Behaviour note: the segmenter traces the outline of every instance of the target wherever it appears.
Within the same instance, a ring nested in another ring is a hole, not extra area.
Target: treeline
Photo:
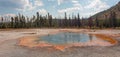
[[[52,15],[49,14],[49,13],[45,16],[40,15],[38,11],[35,16],[34,14],[32,17],[33,18],[25,17],[24,15],[20,14],[16,15],[18,16],[12,17],[9,19],[11,21],[5,21],[4,22],[5,18],[1,17],[0,24],[0,28],[113,28],[120,27],[120,19],[118,19],[116,18],[116,14],[115,12],[111,12],[109,17],[109,19],[107,15],[105,15],[106,19],[103,20],[97,17],[95,18],[97,19],[92,19],[91,17],[89,18],[80,18],[80,15],[79,14],[75,15],[72,15],[72,18],[71,16],[67,17],[67,13],[65,12],[64,16],[65,14],[64,18],[53,18]]]

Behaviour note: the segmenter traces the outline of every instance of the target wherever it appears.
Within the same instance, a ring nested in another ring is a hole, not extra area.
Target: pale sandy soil
[[[119,45],[120,41],[119,43],[120,39],[120,30],[108,29],[110,30],[106,29],[108,30],[103,29],[105,30],[97,30],[81,29],[17,29],[11,30],[13,29],[9,30],[10,29],[6,30],[0,30],[0,57],[120,57],[120,43]],[[26,36],[30,36],[28,37],[32,36],[30,37],[41,35],[54,34],[58,32],[63,32],[61,31],[66,31],[79,32],[93,34],[103,34],[107,36],[109,36],[117,40],[118,41],[118,45],[117,43],[116,45],[107,47],[103,46],[98,46],[82,47],[73,47],[65,49],[65,51],[55,50],[49,47],[50,48],[45,47],[47,48],[29,48],[21,46],[18,45],[19,39],[20,38]]]

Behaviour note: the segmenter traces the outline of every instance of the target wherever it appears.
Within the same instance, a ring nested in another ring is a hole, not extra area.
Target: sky
[[[14,16],[19,13],[20,13],[27,16],[31,16],[36,14],[36,12],[38,12],[42,15],[46,15],[48,12],[55,17],[64,17],[64,13],[67,12],[67,16],[69,16],[73,14],[75,15],[79,13],[81,17],[88,17],[102,11],[107,9],[113,6],[119,2],[120,0],[0,0],[0,16]]]

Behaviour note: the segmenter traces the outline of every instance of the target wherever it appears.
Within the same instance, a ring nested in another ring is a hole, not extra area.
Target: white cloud
[[[95,11],[99,12],[108,8],[110,7],[107,5],[108,4],[100,0],[93,0],[90,2],[91,3],[86,6],[85,5],[85,9],[93,9]]]
[[[40,0],[35,0],[34,2],[35,6],[43,6],[43,2]]]
[[[10,13],[2,15],[2,17],[15,17],[16,15],[17,14],[13,14]]]
[[[74,6],[81,7],[82,7],[81,4],[77,3],[75,4],[74,5]]]
[[[47,0],[50,1],[56,1],[54,0]]]
[[[60,13],[60,14],[65,12],[69,13],[76,12],[77,11],[81,13],[81,15],[85,17],[85,16],[88,17],[91,15],[93,15],[99,12],[109,8],[109,4],[108,6],[107,3],[102,1],[103,0],[87,0],[86,4],[87,2],[87,5],[81,5],[79,0],[68,0],[72,2],[73,6],[74,7],[64,9],[60,9],[59,8],[58,13]]]
[[[18,10],[26,12],[24,11],[30,11],[36,9],[36,7],[43,6],[44,5],[42,1],[40,0],[34,0],[34,2],[30,2],[29,0],[21,0],[24,5],[23,4],[23,8],[15,8]]]
[[[39,9],[38,11],[39,13],[44,15],[47,14],[47,10],[43,9]]]
[[[65,1],[63,0],[58,0],[58,5],[59,5]]]
[[[23,5],[22,4],[22,8],[16,8],[16,10],[23,11],[29,10],[33,10],[35,7],[32,6],[32,2],[31,4],[29,0],[20,0]]]
[[[0,8],[2,9],[6,8],[5,9],[13,10],[26,11],[30,11],[36,9],[36,7],[43,6],[44,5],[42,1],[43,0],[32,0],[34,1],[30,0],[0,0]]]
[[[86,17],[90,17],[88,16],[93,15],[104,10],[109,8],[109,4],[108,6],[107,3],[102,1],[103,0],[87,0],[87,5],[82,6],[84,10],[82,11],[80,11],[82,16]],[[77,0],[76,2],[73,2],[77,4]],[[75,5],[75,4],[74,3],[74,5]],[[77,6],[77,5],[76,4],[76,6]]]
[[[63,3],[67,3],[72,0],[57,0],[59,6],[60,5]]]
[[[76,0],[72,0],[73,3],[78,3],[78,1]]]
[[[79,2],[78,0],[72,0],[73,6],[77,7],[81,7],[82,9],[82,6]]]
[[[82,9],[79,7],[70,7],[72,8],[61,9],[63,10],[58,10],[58,14],[59,13],[69,12],[67,13],[72,12],[77,11]]]
[[[69,13],[77,11],[83,10],[83,6],[80,4],[78,0],[68,0],[71,1],[73,3],[73,7],[64,9],[58,10],[58,13],[62,13],[66,12]]]
[[[21,11],[19,12],[23,11],[23,14],[28,13],[25,15],[30,15],[31,12],[35,12],[39,9],[37,8],[45,8],[48,7],[47,8],[51,7],[49,8],[56,11],[52,11],[56,13],[57,10],[57,13],[64,13],[65,12],[70,13],[74,12],[72,13],[76,12],[74,13],[78,12],[83,14],[81,15],[89,16],[87,15],[92,15],[99,12],[109,8],[109,4],[108,6],[107,3],[109,0],[108,1],[106,0],[102,1],[104,0],[47,0],[48,4],[49,3],[51,2],[49,1],[56,2],[55,4],[51,4],[47,6],[45,6],[44,5],[43,0],[0,0],[0,8],[3,9],[4,8],[10,10],[8,11],[13,11],[20,10],[17,12]],[[48,12],[44,9],[41,9],[39,10],[40,14],[45,14]],[[81,2],[84,1],[86,2]],[[45,4],[47,4],[46,2]],[[60,4],[60,8],[59,6]],[[50,13],[52,13],[51,11]],[[8,3],[10,4],[7,4]],[[44,7],[41,7],[42,6]],[[83,12],[85,13],[82,13]]]

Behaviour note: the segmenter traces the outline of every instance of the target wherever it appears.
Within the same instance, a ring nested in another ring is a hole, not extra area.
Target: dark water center
[[[63,33],[59,33],[52,35],[48,35],[39,37],[40,40],[38,41],[43,41],[47,43],[58,45],[68,44],[73,43],[83,43],[91,41],[95,39],[96,39],[96,37],[92,35],[82,33],[78,33],[66,32],[61,32]]]

